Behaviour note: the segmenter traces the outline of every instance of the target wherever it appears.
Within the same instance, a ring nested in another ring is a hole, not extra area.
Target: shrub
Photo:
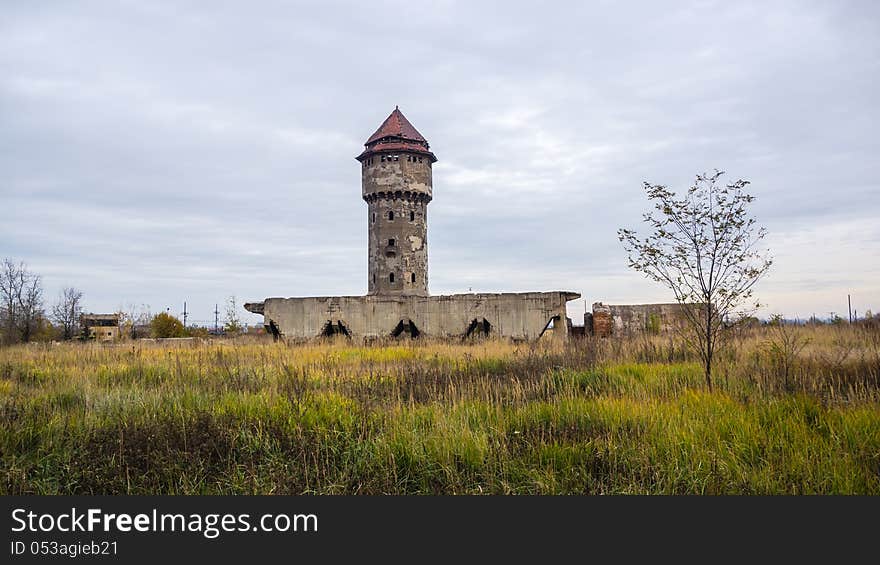
[[[173,338],[185,336],[185,329],[181,321],[175,317],[167,313],[160,313],[153,318],[150,323],[151,335],[155,338]]]

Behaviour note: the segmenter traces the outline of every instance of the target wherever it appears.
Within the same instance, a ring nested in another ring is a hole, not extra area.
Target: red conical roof
[[[421,142],[426,142],[425,138],[417,131],[397,107],[395,109],[375,132],[367,141],[366,146],[383,138],[390,137],[394,137]]]
[[[377,152],[408,151],[426,155],[434,162],[437,160],[433,153],[429,150],[429,145],[427,141],[406,118],[396,106],[395,109],[365,143],[366,148],[356,159],[361,160]]]

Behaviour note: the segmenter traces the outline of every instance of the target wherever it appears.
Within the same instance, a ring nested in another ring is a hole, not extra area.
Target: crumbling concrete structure
[[[113,341],[119,338],[119,314],[93,314],[82,314],[80,318],[80,324],[86,331],[89,338],[99,341]]]
[[[677,303],[666,303],[631,305],[606,305],[601,302],[597,302],[592,305],[592,313],[585,313],[585,327],[587,332],[599,337],[605,337],[613,335],[630,335],[643,332],[652,333],[664,333],[680,329],[687,324],[686,314],[684,310],[687,306]]]
[[[263,315],[270,332],[296,339],[305,339],[336,334],[371,337],[417,337],[421,336],[462,337],[481,335],[502,336],[521,339],[535,339],[541,336],[553,320],[554,331],[565,334],[566,324],[558,323],[565,315],[565,302],[578,298],[577,293],[553,292],[448,295],[444,296],[404,296],[384,295],[290,298],[270,298],[259,303],[245,305],[249,311]]]
[[[277,338],[307,339],[337,334],[358,338],[410,336],[457,337],[488,335],[531,340],[540,337],[552,323],[554,335],[567,338],[571,324],[566,315],[566,303],[581,296],[568,291],[430,296],[428,291],[427,208],[433,197],[432,165],[437,159],[426,140],[396,108],[365,144],[365,149],[357,158],[361,165],[362,195],[367,204],[369,241],[368,296],[273,298],[244,305],[248,311],[263,315],[265,328]]]

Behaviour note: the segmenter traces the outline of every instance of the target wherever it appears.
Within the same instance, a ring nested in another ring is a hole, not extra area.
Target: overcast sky
[[[0,31],[0,255],[23,261],[43,277],[48,304],[64,285],[82,289],[87,310],[102,312],[134,305],[179,313],[186,299],[191,321],[212,322],[214,304],[234,294],[241,302],[275,296],[364,294],[367,286],[367,208],[360,195],[360,168],[354,157],[396,104],[430,143],[439,160],[434,167],[434,199],[429,208],[429,281],[432,294],[571,289],[583,295],[569,310],[579,323],[585,302],[638,303],[670,300],[669,292],[628,269],[616,232],[619,227],[637,227],[648,205],[642,181],[684,189],[698,172],[725,169],[728,180],[749,179],[756,219],[767,228],[776,265],[756,289],[766,314],[845,316],[849,293],[857,310],[880,310],[880,87],[880,11],[876,2],[370,2],[344,3],[139,1],[3,2]]]

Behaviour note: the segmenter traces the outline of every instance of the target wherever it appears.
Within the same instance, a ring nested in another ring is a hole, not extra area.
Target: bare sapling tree
[[[79,333],[78,328],[82,312],[82,292],[74,288],[66,287],[60,291],[58,299],[52,306],[52,316],[54,321],[60,327],[63,340],[70,340]]]
[[[781,314],[773,314],[769,326],[769,338],[766,343],[766,347],[771,359],[777,370],[777,374],[781,376],[786,391],[792,392],[792,377],[800,355],[809,343],[809,339],[802,334],[798,325],[786,322]]]
[[[19,275],[18,271],[19,267],[7,258],[3,262],[0,266],[0,297],[3,300],[0,312],[0,322],[2,322],[2,332],[3,343],[11,343],[17,340],[17,299],[19,292]]]
[[[228,297],[226,304],[226,314],[225,318],[224,331],[229,334],[236,335],[242,333],[243,329],[242,321],[239,316],[236,297],[232,296]]]
[[[19,341],[28,342],[36,331],[43,314],[42,288],[40,276],[29,271],[24,263],[15,264],[12,260],[6,258],[0,265],[0,318],[2,318],[3,341],[10,343]]]
[[[652,233],[641,239],[634,230],[620,229],[618,234],[628,254],[629,266],[670,289],[681,308],[688,330],[685,334],[688,344],[699,353],[703,365],[707,388],[712,389],[713,360],[723,341],[727,321],[742,317],[758,308],[759,304],[753,300],[753,286],[769,269],[772,263],[768,250],[759,248],[767,230],[757,226],[748,208],[755,198],[744,191],[749,182],[741,179],[727,185],[718,180],[725,173],[717,170],[712,174],[698,175],[693,185],[681,197],[662,185],[644,184],[645,191],[655,210],[644,215],[644,222]]]
[[[150,305],[142,304],[139,309],[135,303],[128,303],[125,307],[120,307],[116,312],[119,317],[119,328],[120,334],[130,339],[137,339],[141,337],[145,337],[151,331],[149,328],[154,317],[152,314]]]

